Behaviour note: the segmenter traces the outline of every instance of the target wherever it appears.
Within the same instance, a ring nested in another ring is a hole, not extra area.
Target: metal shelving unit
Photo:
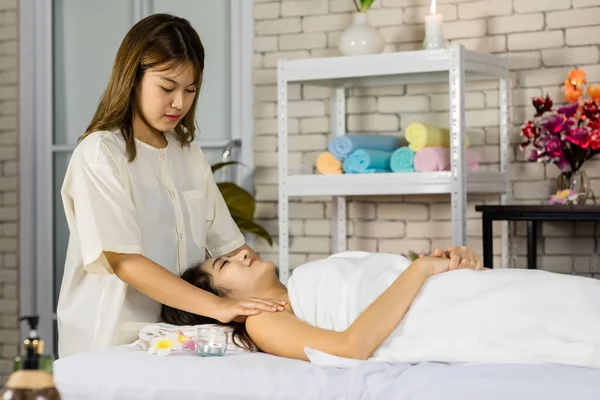
[[[346,221],[346,196],[429,194],[449,193],[451,197],[452,231],[452,241],[454,245],[466,245],[466,211],[467,193],[501,193],[501,200],[504,204],[512,191],[508,175],[508,63],[505,58],[469,50],[458,44],[442,50],[426,50],[347,57],[336,57],[296,60],[279,60],[277,74],[278,106],[279,198],[279,272],[281,282],[286,283],[289,276],[289,197],[294,196],[331,196],[333,201],[332,214],[333,252],[345,251],[347,242]],[[346,134],[345,113],[346,88],[362,86],[387,86],[391,85],[448,82],[449,88],[451,147],[451,171],[424,173],[398,173],[319,175],[290,175],[288,167],[288,83],[299,83],[328,87],[332,89],[331,112],[331,134],[337,136]],[[498,79],[500,91],[500,172],[486,172],[466,173],[465,150],[465,84],[467,80],[487,80]],[[503,264],[507,266],[508,252],[508,225],[503,226]]]

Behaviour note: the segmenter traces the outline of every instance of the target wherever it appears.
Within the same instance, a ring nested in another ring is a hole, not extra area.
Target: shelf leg
[[[346,196],[334,196],[332,200],[332,240],[333,254],[347,251],[347,235],[346,212]]]
[[[278,198],[278,229],[279,237],[278,241],[279,247],[279,279],[285,286],[289,277],[289,212],[288,205],[289,201],[286,189],[286,183],[288,175],[288,136],[287,82],[285,75],[285,60],[278,60],[278,81],[277,85],[278,95]]]
[[[465,103],[464,99],[465,87],[465,75],[464,50],[463,46],[457,45],[453,45],[450,51],[450,69],[449,73],[450,93],[450,123],[451,145],[451,204],[452,226],[452,244],[458,246],[465,246],[467,241],[466,228],[467,181],[466,177],[465,142]]]
[[[499,139],[500,145],[500,172],[504,174],[505,180],[505,192],[501,194],[501,204],[507,204],[512,201],[512,184],[510,180],[508,169],[509,161],[509,111],[509,100],[508,73],[508,65],[506,64],[504,68],[506,72],[499,82],[499,86],[500,124]],[[509,221],[502,221],[502,240],[501,257],[502,257],[501,268],[510,268],[511,249],[509,225]]]

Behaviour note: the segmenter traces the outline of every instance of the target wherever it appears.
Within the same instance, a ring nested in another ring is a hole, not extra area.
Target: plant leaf
[[[247,219],[242,218],[234,215],[233,218],[240,230],[251,233],[258,237],[262,238],[268,242],[272,247],[273,241],[271,235],[263,227],[252,221]]]
[[[217,163],[211,166],[211,169],[213,173],[226,166],[236,164],[241,164],[240,162],[236,161],[229,161],[227,162],[223,162]]]
[[[219,182],[217,185],[227,205],[231,214],[248,220],[252,220],[255,212],[255,199],[247,191],[235,184],[230,182]]]
[[[361,12],[366,12],[371,6],[374,1],[375,0],[360,0],[361,6]]]

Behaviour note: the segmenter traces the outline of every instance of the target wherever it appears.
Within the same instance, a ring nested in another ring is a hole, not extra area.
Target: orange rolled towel
[[[327,151],[320,154],[317,159],[316,164],[316,168],[319,173],[324,174],[343,174],[342,166],[342,162],[336,159],[330,152]]]

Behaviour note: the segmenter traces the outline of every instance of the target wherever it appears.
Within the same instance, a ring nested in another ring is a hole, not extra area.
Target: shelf
[[[423,50],[355,56],[349,56],[288,60],[279,60],[279,78],[290,83],[295,82],[330,87],[376,86],[415,83],[426,83],[447,82],[449,78],[449,72],[454,60],[452,54],[462,55],[466,80],[496,79],[504,78],[508,67],[508,62],[505,57],[492,55],[469,50],[459,46],[453,54],[450,48],[439,50]]]
[[[437,194],[451,193],[451,172],[420,172],[398,173],[319,175],[301,175],[289,176],[284,180],[285,193],[291,196],[346,196],[381,195]],[[504,193],[507,188],[506,176],[500,172],[469,172],[467,176],[467,193]]]

